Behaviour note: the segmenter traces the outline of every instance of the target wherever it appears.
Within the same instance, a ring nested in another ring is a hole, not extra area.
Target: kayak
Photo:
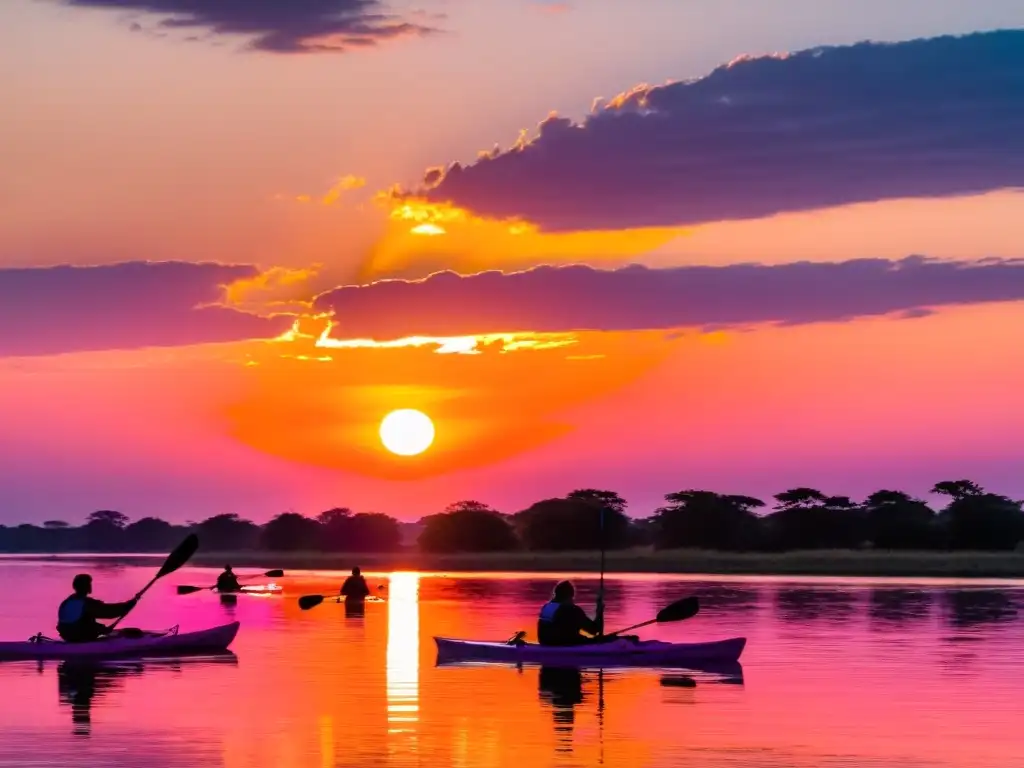
[[[219,590],[214,587],[214,591],[221,595],[234,595],[241,594],[260,595],[258,596],[279,594],[283,591],[283,587],[274,583],[262,585],[246,585],[242,586],[237,590]]]
[[[145,632],[142,637],[129,637],[117,636],[84,643],[67,643],[61,640],[38,636],[27,641],[17,642],[0,642],[0,660],[45,659],[108,659],[153,657],[225,651],[235,638],[240,626],[239,621],[195,632],[179,633],[177,627],[164,631]]]
[[[747,640],[742,637],[708,642],[688,643],[672,643],[654,640],[640,641],[620,639],[604,643],[573,646],[543,646],[531,643],[512,645],[505,642],[481,641],[435,637],[439,664],[448,661],[482,661],[543,664],[550,665],[562,663],[574,666],[597,664],[603,666],[679,666],[688,664],[733,663],[739,661]]]

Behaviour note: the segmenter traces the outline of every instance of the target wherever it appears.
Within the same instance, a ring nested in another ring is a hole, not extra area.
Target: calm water
[[[318,572],[284,578],[286,597],[242,599],[230,609],[209,594],[176,597],[174,583],[211,584],[214,571],[191,568],[155,587],[130,617],[129,625],[197,629],[237,618],[243,625],[229,660],[125,664],[76,673],[55,663],[0,663],[0,765],[209,766],[274,768],[349,766],[701,766],[784,766],[1024,768],[1021,703],[1024,698],[1024,583],[625,577],[609,582],[609,629],[648,619],[664,604],[691,593],[702,598],[702,613],[693,620],[646,633],[669,641],[748,636],[741,678],[682,671],[565,671],[507,667],[436,668],[432,635],[504,639],[519,628],[533,630],[535,612],[550,590],[551,578],[376,574],[369,581],[389,583],[389,602],[367,605],[364,618],[346,618],[343,606],[331,603],[302,613],[293,598],[338,585],[341,575]],[[55,608],[81,564],[0,561],[5,593],[0,638],[14,640],[53,628]],[[98,596],[114,600],[129,596],[147,581],[155,569],[93,564]],[[582,601],[592,600],[594,581],[579,580]]]

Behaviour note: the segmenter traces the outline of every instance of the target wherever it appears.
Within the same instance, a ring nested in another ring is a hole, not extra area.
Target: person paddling
[[[541,645],[562,646],[583,644],[599,641],[603,630],[600,622],[589,617],[583,609],[574,602],[575,589],[571,581],[561,581],[554,587],[552,599],[541,608],[537,629],[538,640]]]
[[[216,588],[218,592],[236,592],[241,590],[241,586],[236,575],[234,573],[231,565],[225,565],[224,571],[217,577]]]
[[[138,602],[137,596],[128,601],[119,603],[107,603],[90,597],[92,590],[92,577],[87,574],[79,574],[74,577],[72,585],[74,593],[63,601],[58,608],[57,632],[65,642],[87,642],[96,640],[110,632],[110,628],[100,623],[97,619],[117,619],[129,612]]]
[[[370,591],[365,579],[361,574],[361,569],[357,566],[352,569],[351,574],[345,581],[339,593],[345,598],[346,603],[361,603],[370,595]]]

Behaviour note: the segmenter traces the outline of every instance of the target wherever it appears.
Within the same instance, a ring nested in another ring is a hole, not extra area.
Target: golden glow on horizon
[[[663,332],[585,332],[566,338],[512,338],[515,354],[503,354],[503,342],[476,346],[477,353],[436,354],[436,340],[415,344],[364,341],[317,351],[314,336],[300,338],[290,345],[250,344],[245,349],[253,364],[236,368],[241,377],[230,392],[224,391],[219,407],[231,436],[252,448],[294,462],[389,480],[415,480],[492,464],[540,446],[574,430],[573,410],[637,380],[664,361],[679,344],[698,343],[699,334],[667,335]],[[444,434],[414,460],[398,460],[380,445],[380,418],[400,405],[427,413]],[[465,340],[464,351],[480,339]],[[334,360],[314,361],[324,355]]]
[[[446,234],[446,230],[442,227],[436,224],[427,222],[417,225],[410,230],[410,233],[415,235],[430,236],[438,236]]]
[[[412,336],[395,339],[379,340],[368,338],[356,338],[340,339],[332,338],[330,334],[336,323],[329,321],[315,342],[315,347],[331,349],[346,349],[369,348],[392,349],[407,347],[421,347],[435,345],[437,354],[462,354],[475,355],[482,354],[481,348],[500,343],[500,353],[526,349],[549,349],[572,345],[579,342],[575,333],[539,333],[525,332],[481,334],[461,336]],[[297,320],[291,329],[274,341],[296,341],[301,335]]]
[[[404,456],[413,456],[424,452],[434,442],[435,430],[432,420],[421,411],[414,409],[398,409],[387,414],[381,422],[379,432],[381,441],[388,450],[397,455]]]

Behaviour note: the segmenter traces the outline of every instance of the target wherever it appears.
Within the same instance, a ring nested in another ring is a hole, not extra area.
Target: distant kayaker
[[[370,591],[364,577],[361,574],[361,569],[357,566],[352,569],[351,574],[345,581],[341,589],[340,594],[345,598],[346,602],[360,602],[364,601],[366,597],[370,595]]]
[[[543,645],[562,646],[582,644],[592,642],[603,632],[599,622],[591,619],[581,607],[574,603],[575,588],[570,581],[562,581],[555,586],[551,600],[542,607],[537,626],[538,642]]]
[[[117,603],[106,603],[90,597],[92,590],[92,577],[87,574],[79,574],[73,578],[73,593],[59,605],[57,631],[61,638],[67,642],[86,642],[93,641],[110,632],[109,627],[100,623],[97,619],[117,619],[132,609],[138,601],[137,597],[125,602]]]
[[[224,571],[217,577],[216,588],[218,592],[236,592],[241,590],[241,586],[236,576],[233,572],[231,565],[225,565]]]

